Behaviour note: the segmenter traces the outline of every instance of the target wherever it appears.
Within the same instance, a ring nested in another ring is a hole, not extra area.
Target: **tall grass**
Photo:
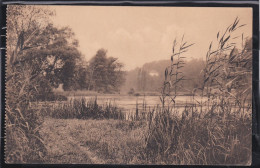
[[[46,116],[49,116],[54,118],[65,119],[71,119],[73,118],[82,119],[125,119],[125,115],[120,108],[119,108],[115,105],[111,103],[108,103],[103,105],[99,105],[97,102],[97,98],[86,101],[85,97],[80,99],[73,99],[71,100],[67,103],[61,102],[63,103],[57,103],[45,109]]]
[[[147,161],[152,163],[173,164],[250,164],[251,148],[251,114],[244,115],[240,115],[237,113],[226,111],[226,116],[218,115],[212,116],[212,111],[208,111],[203,115],[192,115],[191,110],[185,111],[183,112],[181,117],[171,114],[172,110],[159,108],[159,109],[153,111],[153,116],[150,117],[148,127],[148,132],[146,136],[146,151]],[[195,109],[199,112],[199,107]],[[215,110],[212,106],[211,110]]]
[[[24,163],[28,162],[33,163],[40,163],[44,160],[44,156],[46,153],[46,149],[44,145],[43,141],[39,133],[40,126],[43,121],[39,114],[40,110],[35,111],[27,108],[27,107],[22,108],[18,108],[14,110],[8,106],[6,109],[6,138],[5,153],[6,159],[5,157],[7,163]]]
[[[5,163],[43,163],[45,153],[47,152],[44,144],[39,132],[40,127],[44,119],[41,117],[40,110],[33,110],[29,108],[29,102],[35,99],[37,92],[36,86],[40,76],[33,76],[29,65],[19,62],[15,65],[7,64],[6,69],[7,70],[6,77],[6,97],[5,120],[5,158]]]
[[[171,58],[171,62],[170,66],[166,67],[165,72],[165,77],[163,82],[163,86],[161,92],[160,100],[163,107],[163,109],[168,98],[168,105],[171,105],[169,104],[173,103],[175,107],[175,99],[177,96],[177,92],[181,87],[181,81],[185,80],[183,75],[181,71],[182,68],[184,67],[185,63],[183,59],[186,57],[182,56],[182,54],[188,51],[188,50],[193,44],[188,44],[188,43],[184,41],[184,34],[178,47],[177,41],[176,39],[174,40],[173,45]]]
[[[238,38],[233,36],[233,32],[244,25],[239,25],[239,20],[237,17],[234,22],[225,30],[223,34],[217,32],[217,47],[213,51],[213,43],[210,44],[206,57],[206,64],[203,72],[204,76],[203,85],[199,88],[194,88],[193,93],[193,103],[185,106],[185,110],[181,111],[174,106],[178,88],[178,82],[185,77],[178,78],[177,74],[181,74],[178,68],[170,68],[170,73],[167,67],[165,73],[165,79],[161,97],[162,106],[151,110],[150,117],[148,117],[148,129],[145,141],[146,158],[148,163],[177,164],[190,164],[188,165],[201,164],[209,165],[212,164],[228,164],[232,165],[251,164],[251,91],[251,69],[252,51],[249,46],[250,41],[242,46],[242,50],[238,50],[235,43],[230,39]],[[173,57],[171,57],[171,65],[178,65],[180,61],[178,58],[175,63]],[[166,98],[169,98],[174,104],[165,105]],[[169,74],[176,74],[173,80],[168,78]],[[202,100],[196,100],[194,96],[199,94]],[[202,101],[206,95],[208,101]],[[176,40],[173,44],[175,48]],[[180,111],[182,115],[177,115]],[[171,94],[173,90],[173,97]]]

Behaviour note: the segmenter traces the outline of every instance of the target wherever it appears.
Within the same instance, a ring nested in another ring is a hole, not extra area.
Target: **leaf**
[[[229,29],[229,32],[233,31],[239,21],[237,16],[233,24]]]
[[[238,76],[236,77],[227,83],[226,84],[225,86],[227,87],[231,87],[229,86],[232,85],[233,81],[238,80],[236,79],[240,76]]]
[[[223,43],[223,47],[225,43],[229,40],[230,36],[230,35],[223,41],[222,45]]]
[[[177,43],[176,44],[176,39],[175,37],[173,44],[173,49],[172,50],[174,55],[175,49],[175,47]]]
[[[232,29],[234,30],[235,28],[239,22],[238,16],[235,21]]]
[[[175,56],[188,51],[189,50],[185,50],[174,54],[172,55]]]
[[[220,50],[218,50],[211,52],[210,55],[211,55],[219,51]]]
[[[176,39],[175,37],[173,44],[174,48],[175,47],[177,43]]]
[[[216,73],[214,76],[214,78],[218,76],[220,73]]]
[[[211,50],[212,44],[212,43],[211,41],[209,48],[209,50]]]
[[[235,29],[233,30],[235,30],[242,27],[246,25],[247,24],[243,24],[239,26]]]
[[[236,37],[231,38],[234,39],[235,39],[239,37],[240,36],[236,36]]]
[[[182,42],[183,41],[185,34],[183,34],[182,38]]]
[[[173,69],[171,67],[170,76],[172,73]]]
[[[204,81],[205,84],[209,79],[209,77],[207,77]]]
[[[175,101],[172,97],[171,99],[174,104],[175,104]]]
[[[219,66],[209,73],[209,75],[213,74],[215,71],[219,69],[222,65],[219,65]]]
[[[196,43],[193,43],[189,45],[181,48],[181,50],[183,50],[189,47],[190,47]]]
[[[238,54],[235,54],[235,48],[236,50],[235,46],[230,53],[229,61],[231,62],[236,56]]]
[[[243,45],[244,38],[243,33],[242,34],[242,47]]]
[[[160,101],[163,102],[162,98],[160,96]]]
[[[183,43],[183,45],[181,47],[185,46],[187,42]]]
[[[166,68],[165,71],[165,80],[167,80],[168,72],[168,68]]]

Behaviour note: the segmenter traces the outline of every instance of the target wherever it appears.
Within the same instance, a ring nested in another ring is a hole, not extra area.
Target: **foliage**
[[[86,99],[82,98],[80,99],[75,99],[71,100],[67,103],[56,103],[52,105],[45,109],[46,113],[45,111],[46,116],[49,116],[54,118],[65,119],[71,119],[75,118],[80,119],[121,119],[119,120],[125,119],[125,114],[117,106],[110,103],[103,105],[99,105],[96,98],[93,100],[86,101]]]
[[[187,116],[179,117],[172,115],[168,115],[172,110],[166,109],[163,113],[162,109],[156,111],[154,115],[149,121],[148,133],[146,135],[146,154],[148,163],[157,164],[174,164],[197,165],[202,164],[206,165],[227,164],[237,165],[244,164],[250,164],[251,146],[251,120],[250,115],[243,116],[236,113],[225,112],[228,114],[225,119],[221,116],[212,116],[210,111],[206,112],[205,116],[195,115],[200,112],[198,108],[193,108],[193,112],[191,108],[187,110]]]
[[[7,26],[8,30],[7,35],[7,49],[6,82],[6,134],[5,159],[7,163],[22,163],[29,162],[33,163],[42,161],[44,153],[46,152],[45,148],[39,135],[39,127],[42,121],[38,111],[33,112],[28,107],[29,101],[35,98],[38,85],[36,81],[40,79],[35,73],[34,69],[31,69],[31,65],[20,62],[24,57],[23,50],[32,38],[31,34],[36,30],[43,28],[43,25],[37,22],[37,19],[42,17],[45,13],[49,13],[50,16],[52,12],[47,9],[42,9],[32,6],[8,6],[7,13]],[[44,21],[47,18],[43,17]]]
[[[98,50],[95,56],[90,60],[89,69],[90,76],[89,81],[89,85],[88,89],[106,93],[110,92],[119,91],[120,87],[124,81],[124,76],[123,78],[124,72],[122,71],[123,65],[123,64],[117,61],[117,58],[109,57],[107,57],[107,51],[103,49],[99,49],[101,50]]]
[[[77,49],[77,42],[73,37],[73,32],[68,28],[57,28],[52,25],[49,18],[55,13],[46,7],[23,5],[10,5],[7,10],[7,30],[7,54],[6,77],[6,154],[6,161],[11,163],[42,162],[45,149],[38,131],[42,121],[42,117],[38,110],[32,111],[29,107],[30,102],[38,100],[56,99],[51,89],[58,86],[61,82],[66,87],[71,87],[75,82],[73,71],[80,56],[80,54]]]
[[[204,70],[204,83],[201,89],[202,90],[202,94],[206,92],[208,98],[207,107],[211,104],[226,104],[233,100],[235,106],[239,106],[239,109],[244,109],[246,103],[251,104],[251,96],[252,88],[251,84],[252,78],[252,47],[252,43],[252,39],[248,41],[248,38],[244,44],[243,33],[242,36],[242,49],[240,50],[236,47],[238,46],[234,39],[239,37],[234,37],[233,33],[238,29],[245,25],[239,25],[239,20],[237,17],[233,24],[227,27],[227,28],[221,37],[219,32],[217,36],[218,43],[217,47],[214,51],[213,47],[213,43],[210,44],[209,49],[206,56],[206,64]]]
[[[236,43],[228,41],[235,37],[231,37],[233,32],[244,25],[239,25],[239,19],[236,19],[226,30],[222,35],[217,34],[218,43],[217,49],[212,51],[212,42],[206,56],[206,64],[203,72],[204,80],[201,88],[195,88],[193,91],[194,95],[201,89],[201,101],[196,100],[193,96],[193,104],[187,104],[182,112],[181,112],[173,106],[165,106],[163,100],[165,92],[162,92],[161,101],[162,99],[162,107],[154,109],[150,112],[150,117],[148,117],[148,131],[146,137],[146,150],[147,160],[152,163],[175,164],[187,164],[191,165],[198,164],[204,164],[208,165],[219,164],[230,164],[235,165],[246,164],[250,164],[251,148],[251,94],[252,52],[250,48],[250,43],[253,40],[248,40],[240,51],[236,48]],[[165,81],[169,73],[168,68],[165,71]],[[207,101],[202,101],[204,96],[207,96]],[[177,95],[175,91],[173,102]],[[179,72],[176,67],[175,74]],[[242,45],[243,43],[243,34],[242,36]],[[165,97],[168,96],[166,91]]]
[[[168,104],[173,103],[174,103],[175,106],[175,99],[177,96],[177,94],[178,88],[182,87],[180,84],[181,81],[185,80],[181,70],[184,66],[185,62],[182,60],[186,57],[184,57],[180,55],[188,51],[188,48],[192,46],[194,44],[187,44],[189,43],[183,41],[184,39],[184,34],[183,36],[180,44],[178,48],[176,39],[174,40],[171,58],[171,65],[165,68],[165,76],[160,99],[163,107],[164,109],[165,103],[167,98],[171,100],[168,100]],[[176,62],[175,60],[176,58]]]

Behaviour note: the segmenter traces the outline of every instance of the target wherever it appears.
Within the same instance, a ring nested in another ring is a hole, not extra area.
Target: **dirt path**
[[[72,136],[77,134],[76,130],[68,124],[65,123],[61,120],[59,120],[49,119],[44,122],[41,132],[43,138],[46,143],[45,145],[46,145],[48,152],[48,158],[45,159],[51,162],[49,163],[75,163],[102,164],[103,160],[99,158],[98,157],[93,151],[91,151],[89,147],[85,145],[82,145],[81,140],[82,139],[75,137],[77,136]]]
[[[83,164],[129,164],[140,163],[138,156],[143,151],[144,134],[144,129],[143,125],[131,123],[130,121],[110,120],[89,120],[67,119],[58,119],[46,118],[42,126],[40,133],[44,140],[48,153],[46,159],[46,163],[67,163],[74,164],[72,163]]]
[[[78,144],[76,140],[72,138],[68,138],[68,142],[71,144],[75,144],[76,146],[76,152],[80,153],[84,155],[87,155],[90,163],[95,164],[102,164],[104,163],[102,159],[98,158],[98,156],[92,151],[91,151],[89,147],[84,145]],[[75,143],[76,141],[76,145]]]

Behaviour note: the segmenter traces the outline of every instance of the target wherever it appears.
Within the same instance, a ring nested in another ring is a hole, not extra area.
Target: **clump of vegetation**
[[[204,81],[202,87],[193,89],[193,95],[201,94],[201,100],[197,100],[193,97],[194,104],[190,105],[186,105],[184,111],[178,116],[179,110],[174,106],[177,93],[178,82],[185,77],[178,77],[181,72],[177,68],[172,68],[173,65],[178,65],[181,63],[178,58],[175,63],[172,55],[171,60],[171,65],[170,70],[166,67],[165,74],[165,79],[161,97],[162,107],[151,111],[151,115],[148,119],[148,131],[146,137],[146,153],[147,161],[152,163],[173,164],[237,164],[250,164],[251,156],[251,94],[252,54],[252,50],[250,47],[251,40],[247,41],[240,52],[236,47],[236,43],[229,40],[239,38],[231,36],[233,32],[244,25],[238,25],[239,21],[237,18],[226,30],[222,35],[217,34],[218,44],[216,50],[212,51],[213,44],[211,42],[206,58],[206,64],[204,70]],[[206,95],[208,101],[202,101]],[[165,105],[167,97],[170,101]],[[174,80],[168,77],[175,76]],[[242,45],[244,40],[242,34]],[[168,104],[174,102],[173,106]]]
[[[35,33],[41,29],[44,29],[43,26],[36,23],[35,19],[39,18],[43,15],[52,15],[51,11],[47,9],[40,9],[36,7],[28,6],[17,6],[8,6],[7,13],[7,30],[8,28],[7,37],[7,50],[6,83],[6,92],[5,127],[6,135],[5,139],[6,143],[5,148],[5,161],[8,163],[23,163],[27,162],[34,163],[41,163],[44,159],[44,154],[46,153],[46,149],[39,133],[39,129],[42,122],[42,119],[39,114],[39,110],[33,112],[29,107],[29,102],[35,98],[37,92],[44,91],[46,87],[40,87],[40,77],[38,76],[40,72],[35,65],[35,69],[31,67],[32,61],[31,55],[26,52],[27,47],[29,47],[32,37],[30,35]],[[33,22],[35,23],[27,27],[25,25]],[[32,17],[28,18],[28,12],[29,12]],[[45,20],[45,18],[41,18],[40,21]],[[22,22],[25,24],[20,24]]]
[[[173,115],[169,115],[170,111],[166,110],[164,113],[160,112],[156,114],[154,118],[149,121],[149,130],[146,136],[146,154],[148,163],[175,164],[208,164],[250,164],[251,146],[251,119],[250,115],[244,116],[239,116],[235,113],[231,113],[225,120],[220,116],[216,116],[212,117],[209,112],[203,117],[189,115],[185,117],[177,117]],[[188,111],[189,114],[192,111]]]
[[[40,113],[42,109],[37,109],[31,110],[30,103],[34,101],[57,99],[66,99],[63,97],[55,97],[51,89],[62,83],[66,86],[73,85],[73,79],[76,63],[80,58],[80,54],[77,49],[77,43],[74,38],[71,29],[67,28],[57,28],[50,22],[50,18],[55,13],[47,7],[41,7],[26,5],[12,5],[7,7],[7,49],[6,72],[6,108],[5,112],[6,122],[6,132],[5,159],[7,163],[40,163],[44,161],[44,155],[46,149],[39,132],[43,119]]]
[[[172,114],[172,110],[176,112],[175,103],[175,99],[177,96],[177,90],[179,89],[181,81],[185,79],[181,72],[181,69],[184,65],[183,56],[182,58],[181,54],[188,51],[187,49],[193,45],[183,41],[184,39],[184,35],[178,48],[176,39],[174,40],[173,49],[173,54],[171,57],[171,65],[165,69],[165,77],[161,93],[160,99],[162,106],[153,111],[148,119],[149,125],[148,133],[146,139],[146,145],[147,157],[152,158],[156,157],[160,157],[159,160],[166,159],[166,156],[168,156],[170,151],[176,150],[178,144],[177,139],[180,135],[180,130],[181,132],[180,125],[181,123],[177,122],[176,117]]]
[[[64,119],[74,119],[72,118],[81,119],[121,119],[121,120],[125,119],[125,115],[120,108],[119,108],[111,103],[100,105],[97,102],[97,98],[88,101],[87,102],[85,98],[80,98],[82,99],[75,99],[71,100],[67,103],[55,103],[51,106],[50,107],[45,109],[48,116],[55,118]]]

